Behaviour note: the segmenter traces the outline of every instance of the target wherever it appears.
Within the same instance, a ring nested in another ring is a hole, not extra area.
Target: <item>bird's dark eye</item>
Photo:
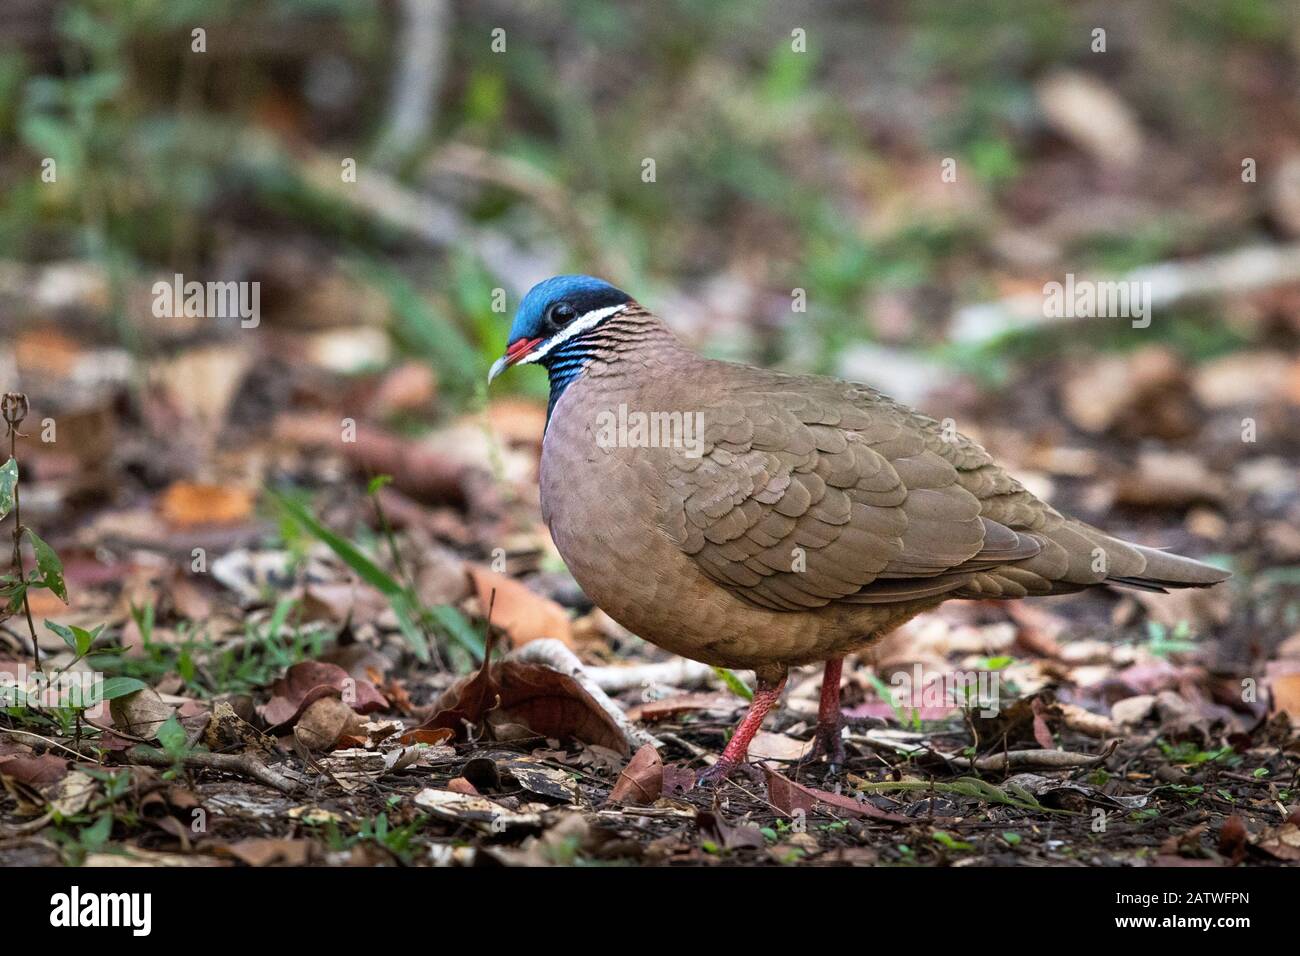
[[[551,310],[551,320],[558,326],[563,326],[574,320],[577,316],[577,311],[573,306],[566,302],[561,302],[553,306]]]

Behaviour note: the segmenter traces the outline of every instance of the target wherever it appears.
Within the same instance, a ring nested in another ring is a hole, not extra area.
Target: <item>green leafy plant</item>
[[[753,701],[753,692],[735,673],[726,668],[714,667],[713,670],[715,674],[731,692],[748,701]]]
[[[1171,630],[1163,624],[1149,619],[1146,623],[1147,632],[1146,649],[1155,656],[1166,657],[1175,654],[1187,653],[1196,650],[1197,646],[1188,621],[1181,621]]]
[[[433,626],[481,661],[484,651],[484,645],[457,610],[448,606],[432,609],[424,607],[415,592],[413,584],[400,582],[371,559],[359,546],[325,526],[300,501],[272,489],[269,494],[284,514],[304,530],[325,544],[364,581],[379,590],[388,600],[398,621],[399,628],[418,659],[423,662],[430,661],[430,642],[425,629]],[[372,482],[370,492],[374,497],[382,484]]]

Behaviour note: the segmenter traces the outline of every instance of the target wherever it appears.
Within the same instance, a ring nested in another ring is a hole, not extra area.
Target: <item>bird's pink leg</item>
[[[786,683],[787,675],[783,673],[778,681],[771,681],[760,677],[750,707],[738,725],[720,757],[712,766],[701,771],[697,776],[697,785],[715,784],[726,778],[737,767],[748,767],[745,761],[751,741],[761,726],[765,718],[780,697]]]
[[[841,734],[842,719],[840,701],[840,683],[844,657],[827,660],[824,669],[813,749],[808,756],[809,761],[825,755],[832,771],[836,771],[842,766],[845,756],[844,744]]]

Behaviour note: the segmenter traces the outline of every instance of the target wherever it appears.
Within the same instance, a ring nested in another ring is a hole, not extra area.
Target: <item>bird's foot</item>
[[[756,784],[763,782],[764,776],[760,770],[748,762],[734,760],[723,757],[716,760],[714,764],[699,771],[696,777],[696,787],[700,789],[708,789],[720,786],[735,773],[739,772],[743,774]]]
[[[844,742],[841,730],[841,725],[838,721],[832,724],[818,723],[813,740],[813,747],[799,764],[813,763],[825,759],[829,770],[832,774],[838,774],[843,767],[846,755]]]

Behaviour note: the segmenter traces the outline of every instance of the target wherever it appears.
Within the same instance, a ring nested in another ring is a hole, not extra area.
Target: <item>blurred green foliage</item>
[[[476,226],[559,252],[558,268],[601,272],[588,250],[599,250],[614,279],[651,304],[667,288],[694,285],[732,269],[771,290],[773,303],[797,286],[807,291],[810,312],[796,322],[773,305],[761,355],[831,370],[844,345],[871,336],[873,295],[937,291],[952,301],[991,295],[989,242],[1011,214],[1002,212],[1052,143],[1036,113],[1034,83],[1053,68],[1095,69],[1088,46],[1093,18],[1066,2],[972,4],[933,0],[864,6],[673,0],[656,5],[550,0],[511,10],[456,4],[436,123],[423,154],[391,171],[411,190],[438,189]],[[102,262],[112,275],[117,334],[134,347],[148,347],[122,293],[127,283],[171,271],[200,271],[218,257],[228,228],[321,237],[354,279],[380,290],[391,305],[394,335],[406,351],[432,360],[454,395],[472,402],[486,363],[500,351],[508,322],[489,305],[493,288],[512,284],[469,248],[414,248],[403,236],[314,188],[294,161],[298,139],[330,156],[356,156],[363,176],[380,134],[400,38],[395,5],[327,0],[67,0],[58,4],[51,48],[0,47],[0,140],[19,145],[1,160],[0,257],[29,261],[78,256]],[[1297,13],[1280,4],[1165,0],[1113,18],[1105,79],[1139,108],[1159,108],[1158,132],[1207,158],[1238,132],[1233,111],[1204,107],[1232,100],[1217,61],[1244,46],[1268,56],[1293,58]],[[1073,269],[1121,270],[1182,251],[1179,220],[1156,215],[1146,226],[1071,248]],[[450,187],[436,168],[440,149],[460,143],[529,169],[575,218],[558,224],[527,189],[489,179]],[[952,207],[912,202],[919,170],[952,155],[982,201]],[[310,91],[321,73],[355,80],[345,116],[324,118]],[[250,147],[249,131],[271,132],[285,148],[269,154]],[[43,157],[57,157],[58,182],[44,183],[36,171]],[[190,54],[190,29],[208,30],[208,53]],[[935,348],[942,336],[922,322],[914,344]],[[492,51],[490,30],[507,29],[508,52]],[[657,182],[640,179],[643,158],[656,159]],[[807,52],[790,47],[793,28],[807,29]],[[517,375],[513,387],[536,390],[536,381]]]

